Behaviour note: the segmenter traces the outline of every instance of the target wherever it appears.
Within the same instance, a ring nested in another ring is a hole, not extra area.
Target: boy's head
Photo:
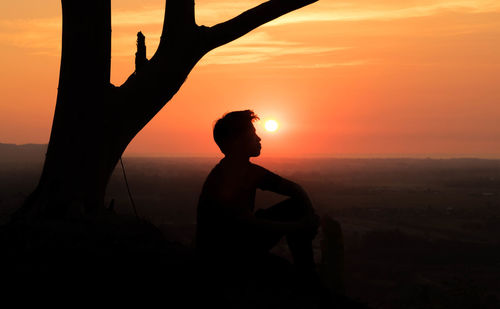
[[[243,111],[236,111],[225,114],[221,119],[217,120],[213,130],[213,136],[216,143],[225,155],[236,155],[252,157],[259,155],[261,147],[260,142],[261,139],[256,135],[253,123],[254,120],[258,120],[260,118],[251,110],[245,110]]]

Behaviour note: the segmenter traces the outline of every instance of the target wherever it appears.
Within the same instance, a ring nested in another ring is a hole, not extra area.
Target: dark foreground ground
[[[254,162],[301,184],[308,192],[319,213],[330,215],[341,223],[344,235],[345,257],[344,277],[346,294],[376,308],[500,308],[500,161],[492,160],[458,159],[440,160],[416,159],[259,159]],[[188,247],[193,245],[197,199],[205,177],[218,159],[182,158],[125,158],[124,162],[131,190],[139,215],[156,225],[167,238]],[[6,222],[9,215],[35,186],[41,169],[41,160],[4,160],[0,159],[0,223]],[[132,214],[132,207],[128,198],[121,170],[118,166],[109,186],[107,200],[115,199],[115,208],[118,213]],[[265,207],[279,201],[282,197],[266,192],[258,192],[257,207]],[[315,241],[316,259],[321,262],[321,246],[323,235],[321,231]],[[289,260],[286,245],[283,241],[273,252]]]

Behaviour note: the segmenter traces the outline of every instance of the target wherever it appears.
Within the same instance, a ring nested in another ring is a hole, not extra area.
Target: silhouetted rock
[[[8,265],[2,274],[4,282],[17,278],[31,282],[45,278],[57,279],[55,285],[37,287],[37,289],[69,289],[83,293],[88,284],[110,290],[134,292],[134,296],[161,298],[168,304],[179,303],[186,307],[215,305],[220,308],[339,308],[339,304],[344,304],[344,308],[364,308],[363,306],[341,296],[333,294],[324,286],[318,276],[297,273],[293,266],[286,260],[271,254],[249,265],[232,265],[222,271],[200,260],[193,249],[168,241],[154,225],[131,216],[109,215],[98,219],[49,221],[39,221],[33,224],[17,223],[0,226],[1,265]]]

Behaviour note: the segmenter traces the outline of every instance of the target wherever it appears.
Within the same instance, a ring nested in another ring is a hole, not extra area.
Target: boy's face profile
[[[249,128],[240,134],[234,142],[230,155],[236,155],[252,157],[256,157],[260,155],[261,147],[261,142],[260,144],[261,139],[256,133],[255,127],[251,124]]]

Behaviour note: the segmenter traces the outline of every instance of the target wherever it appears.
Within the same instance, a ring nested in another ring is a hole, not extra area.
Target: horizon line
[[[489,160],[500,160],[500,155],[478,155],[456,154],[344,154],[336,154],[328,155],[314,155],[292,156],[279,156],[275,155],[252,157],[255,159],[419,159],[423,160],[428,159],[436,160],[447,159],[466,159]],[[123,158],[186,158],[211,159],[220,159],[224,157],[222,154],[218,155],[187,154],[144,154],[134,153],[132,154],[124,154]]]
[[[491,154],[442,153],[383,153],[377,154],[371,153],[346,153],[344,154],[338,153],[332,154],[317,154],[291,155],[269,155],[259,156],[260,159],[345,159],[471,159],[494,160],[500,160],[500,154]],[[202,158],[213,159],[222,158],[224,154],[216,154],[184,153],[173,153],[169,154],[161,153],[146,153],[133,152],[127,155],[126,150],[121,157],[136,158]],[[0,145],[26,146],[31,145],[47,146],[49,144],[39,143],[28,143],[20,144],[0,142]]]

